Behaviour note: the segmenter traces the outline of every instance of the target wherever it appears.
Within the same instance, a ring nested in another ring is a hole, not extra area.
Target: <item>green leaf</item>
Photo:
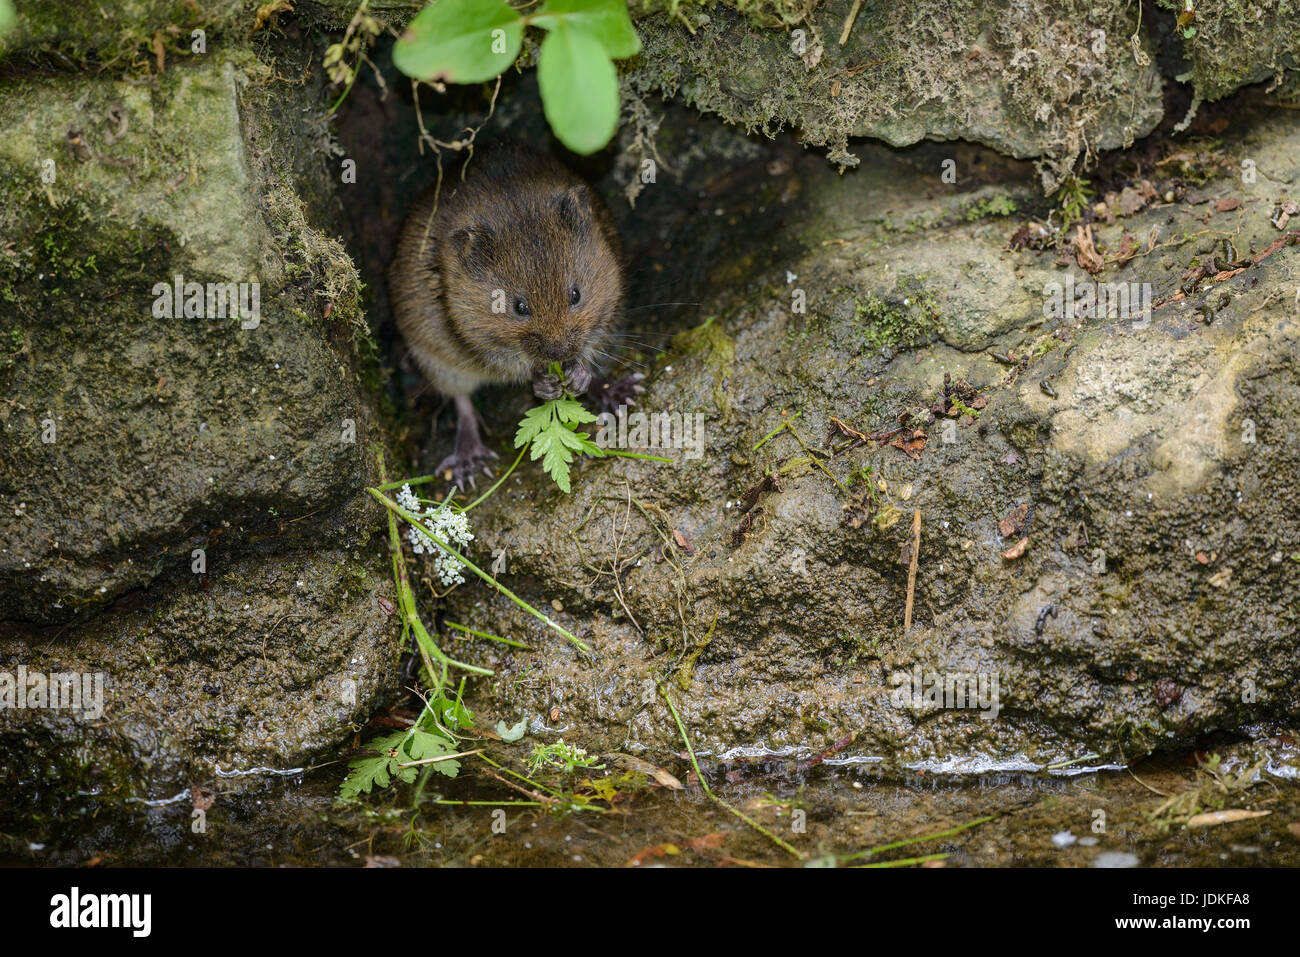
[[[0,35],[9,31],[16,25],[17,19],[16,12],[11,0],[0,0]]]
[[[385,788],[389,786],[391,774],[398,769],[390,753],[401,746],[407,734],[404,730],[393,734],[374,739],[368,743],[367,748],[380,752],[375,756],[364,757],[349,762],[350,771],[340,786],[340,797],[344,799],[354,799],[362,793],[369,793],[374,787]]]
[[[385,788],[390,784],[389,769],[390,760],[387,755],[360,759],[349,762],[351,770],[340,786],[340,797],[345,800],[358,798],[361,793],[369,793],[374,787]]]
[[[430,709],[439,722],[448,730],[454,733],[473,724],[473,714],[460,701],[443,696],[430,702]]]
[[[467,84],[491,80],[508,68],[518,56],[522,44],[523,20],[504,0],[437,0],[417,14],[394,46],[393,63],[402,73],[420,80],[436,80]]]
[[[554,401],[555,414],[561,421],[575,426],[597,421],[597,416],[585,408],[579,401],[569,398],[561,398]]]
[[[501,737],[503,741],[512,742],[519,740],[524,736],[527,725],[526,719],[522,719],[512,727],[507,728],[503,720],[499,720],[496,724],[495,729],[497,734]]]
[[[630,57],[641,51],[642,44],[632,24],[625,0],[549,0],[531,19],[532,23],[550,30],[562,23],[572,24],[584,28],[599,41],[611,58],[618,59]]]
[[[417,729],[412,732],[406,748],[412,760],[422,760],[454,753],[452,745],[444,736]],[[460,762],[456,759],[436,762],[420,767],[428,767],[449,777],[456,777],[460,768]],[[404,769],[404,771],[418,772],[418,767]]]
[[[516,449],[530,444],[530,460],[542,459],[542,466],[564,493],[571,491],[569,468],[575,452],[600,457],[605,453],[584,434],[575,431],[580,425],[596,421],[597,417],[575,400],[566,398],[548,401],[528,411],[520,423],[515,440]]]
[[[594,153],[608,144],[617,129],[620,107],[617,73],[612,60],[599,39],[585,28],[560,20],[543,41],[539,55],[538,80],[545,115],[552,129],[563,144],[575,153],[584,154]]]

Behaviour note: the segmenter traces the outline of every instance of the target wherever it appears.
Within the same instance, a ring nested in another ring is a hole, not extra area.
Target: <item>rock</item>
[[[241,22],[251,29],[257,4],[246,0],[207,0],[203,5],[176,3],[165,0],[118,0],[110,8],[61,0],[31,0],[18,5],[18,19],[14,32],[0,37],[0,60],[19,57],[40,65],[61,69],[92,63],[124,65],[137,56],[156,61],[160,48],[164,65],[172,58],[188,56],[194,43],[193,30],[203,30],[205,43],[236,31]]]
[[[646,104],[666,95],[750,131],[795,130],[803,143],[826,149],[832,162],[849,167],[860,161],[849,139],[868,135],[900,147],[926,139],[975,141],[1016,157],[1040,160],[1043,184],[1052,191],[1088,151],[1125,147],[1153,130],[1167,112],[1162,87],[1168,79],[1190,82],[1198,101],[1219,99],[1244,86],[1279,76],[1294,88],[1300,36],[1286,0],[1243,5],[1227,0],[1198,3],[1190,35],[1175,22],[1185,12],[1182,0],[1161,0],[1140,10],[1122,0],[1108,0],[1081,10],[1062,4],[912,2],[862,6],[845,33],[847,7],[829,2],[749,8],[749,14],[718,3],[705,10],[668,0],[635,0],[629,5],[644,46],[641,56],[620,65],[625,94]],[[310,0],[298,10],[309,23],[340,31],[355,10],[351,0]],[[395,0],[370,4],[369,12],[400,28],[413,13]],[[959,182],[969,182],[970,171],[954,169]]]
[[[115,790],[119,795],[162,796],[168,786],[264,768],[286,771],[331,748],[352,725],[363,723],[377,696],[393,691],[397,650],[391,618],[380,609],[379,598],[392,592],[391,580],[383,576],[382,551],[371,548],[361,562],[337,548],[231,561],[204,583],[193,582],[187,587],[146,589],[75,630],[75,643],[61,637],[67,629],[8,625],[0,642],[0,673],[87,675],[102,689],[102,709],[34,707],[0,709],[0,779],[17,804],[65,793],[54,788]]]
[[[365,450],[375,434],[371,400],[359,388],[360,363],[353,358],[352,331],[365,335],[355,270],[340,243],[310,226],[288,161],[255,103],[259,93],[239,97],[258,61],[211,56],[171,67],[153,89],[106,79],[21,79],[8,82],[0,108],[0,164],[6,186],[0,210],[0,298],[10,304],[0,375],[0,457],[6,520],[0,528],[0,617],[55,623],[104,605],[158,577],[189,578],[200,547],[214,566],[248,542],[273,540],[286,544],[315,539],[324,527],[354,538],[376,517],[357,492],[373,475],[373,459]],[[260,315],[250,319],[213,300],[210,318],[158,316],[160,302],[170,312],[176,276],[189,283],[242,284],[240,303],[251,309],[256,287]],[[81,161],[68,148],[69,131],[75,131],[94,156]]]
[[[18,781],[38,751],[51,779],[154,796],[164,787],[232,768],[294,766],[340,740],[394,682],[394,624],[377,599],[392,592],[381,515],[362,490],[377,479],[374,446],[386,444],[376,401],[379,373],[361,305],[359,276],[344,248],[320,86],[269,85],[273,72],[249,48],[236,45],[168,59],[165,70],[133,83],[109,74],[60,75],[16,73],[0,82],[0,298],[5,314],[0,375],[0,672],[103,674],[108,708],[89,722],[47,708],[0,711],[0,761],[7,781]],[[206,286],[194,303],[203,316],[175,315],[171,292],[176,277]],[[284,44],[276,50],[279,70],[304,70],[307,54]],[[205,284],[230,285],[245,311],[225,310]],[[132,29],[135,4],[117,22]]]
[[[516,474],[475,517],[476,545],[512,556],[505,583],[535,605],[563,601],[558,620],[593,643],[587,659],[503,599],[477,586],[452,593],[447,614],[490,633],[527,641],[532,653],[481,644],[479,661],[498,669],[491,695],[473,691],[486,713],[543,715],[563,701],[562,733],[591,751],[666,754],[682,746],[654,679],[666,679],[695,746],[705,754],[820,753],[847,734],[854,743],[838,757],[877,757],[915,768],[1035,767],[1094,751],[1105,761],[1127,761],[1211,731],[1292,719],[1300,711],[1297,633],[1286,616],[1294,572],[1269,558],[1300,535],[1293,502],[1300,457],[1292,426],[1297,417],[1297,247],[1282,245],[1250,267],[1178,299],[1180,276],[1199,248],[1178,238],[1201,228],[1196,207],[1145,208],[1110,226],[1093,223],[1099,250],[1115,249],[1122,229],[1169,243],[1102,269],[1096,283],[1136,283],[1132,317],[1050,318],[1053,284],[1081,289],[1094,278],[1044,251],[1006,249],[1017,218],[963,218],[960,201],[918,191],[907,160],[864,146],[870,159],[851,181],[802,162],[793,169],[798,199],[757,208],[752,179],[708,200],[740,235],[771,237],[736,260],[716,260],[698,317],[715,317],[659,360],[635,412],[704,417],[705,454],[666,466],[628,459],[583,462],[566,497],[530,468]],[[842,486],[808,463],[801,442],[822,448],[834,416],[862,433],[885,432],[935,403],[947,374],[988,398],[974,425],[937,420],[917,461],[874,441],[825,462]],[[1238,246],[1264,252],[1272,241],[1273,181],[1216,183],[1243,197]],[[1244,130],[1261,161],[1283,177],[1299,175],[1300,133],[1276,117]],[[1000,561],[996,521],[1024,502],[1032,509],[1034,546],[1015,562]],[[907,569],[897,563],[913,506],[923,515],[913,631],[902,633]],[[937,681],[983,677],[986,705],[960,709],[926,697]],[[1209,327],[1195,310],[1206,297],[1225,302]],[[1163,679],[1184,689],[1176,702],[1152,690]],[[1231,587],[1217,589],[1208,578],[1231,566]],[[673,542],[674,527],[689,536],[693,557]],[[1221,556],[1209,569],[1194,562],[1197,550]],[[762,488],[764,472],[781,472],[780,489]],[[858,523],[844,520],[849,506],[871,513]],[[793,424],[757,449],[755,444],[787,420]],[[796,224],[792,235],[771,229],[772,220]],[[686,237],[674,255],[695,260]]]
[[[1296,64],[1300,61],[1300,31],[1296,27],[1297,8],[1291,0],[1265,0],[1244,4],[1229,0],[1197,0],[1193,16],[1174,30],[1190,68],[1182,79],[1189,79],[1199,100],[1221,99],[1244,85],[1285,77],[1293,94],[1300,79]],[[1181,0],[1157,0],[1159,6],[1183,19],[1188,5]]]
[[[989,145],[1013,157],[1043,159],[1045,181],[1053,186],[1089,145],[1109,150],[1129,144],[1155,127],[1163,113],[1160,76],[1146,32],[1136,21],[1135,8],[1118,0],[1090,6],[1087,16],[1052,4],[919,2],[863,6],[841,45],[847,6],[837,3],[817,3],[807,18],[790,23],[793,32],[759,24],[723,6],[643,17],[636,21],[646,49],[626,73],[629,87],[644,95],[674,94],[693,106],[750,130],[770,134],[786,126],[797,129],[803,143],[828,148],[835,163],[857,165],[847,139],[870,135],[898,147],[926,139],[965,139]],[[956,177],[965,182],[970,171],[957,168]],[[659,9],[662,3],[640,3],[641,9]]]

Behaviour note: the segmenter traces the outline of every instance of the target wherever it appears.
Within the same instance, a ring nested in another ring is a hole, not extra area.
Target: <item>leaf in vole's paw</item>
[[[576,431],[580,425],[596,421],[596,416],[572,399],[563,398],[548,401],[528,411],[520,423],[515,439],[516,449],[531,444],[530,460],[542,459],[543,467],[564,493],[571,491],[569,471],[575,452],[598,456],[606,454],[587,435]]]

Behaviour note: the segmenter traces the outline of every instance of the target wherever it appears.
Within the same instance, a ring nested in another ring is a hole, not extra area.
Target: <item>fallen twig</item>
[[[921,527],[921,513],[919,509],[914,509],[912,528],[911,551],[909,566],[905,613],[905,633],[910,632],[912,625],[915,584],[919,558],[919,550]]]

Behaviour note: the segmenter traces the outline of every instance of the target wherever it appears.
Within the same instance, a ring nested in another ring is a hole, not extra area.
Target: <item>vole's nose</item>
[[[573,357],[573,350],[567,337],[558,337],[556,338],[539,339],[536,346],[537,355],[545,361],[567,361]]]

